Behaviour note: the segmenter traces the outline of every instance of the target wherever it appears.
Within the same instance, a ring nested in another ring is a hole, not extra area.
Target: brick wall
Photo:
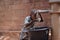
[[[28,15],[30,14],[31,9],[49,9],[49,4],[48,4],[48,0],[33,0],[31,1],[31,0],[0,0],[0,31],[2,30],[2,31],[20,30],[22,26],[23,27],[23,23],[24,23],[23,21],[24,21],[24,19]],[[46,22],[48,22],[48,25],[51,25],[49,23],[50,22],[50,14],[42,14],[44,18],[45,17],[44,20],[47,20]],[[45,17],[46,16],[46,17]],[[48,17],[49,16],[49,17]]]

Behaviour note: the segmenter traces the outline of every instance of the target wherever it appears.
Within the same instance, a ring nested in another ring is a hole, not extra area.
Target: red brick
[[[21,28],[22,26],[23,28],[24,19],[26,16],[30,14],[32,8],[33,9],[49,9],[49,7],[48,0],[44,1],[46,0],[42,0],[38,2],[36,2],[32,3],[34,2],[30,3],[30,1],[25,0],[27,1],[23,0],[16,0],[18,1],[14,0],[1,0],[0,5],[0,30],[4,30],[2,31],[8,30],[6,31],[10,30],[8,31],[13,30],[20,30]],[[43,19],[46,20],[48,19],[49,21],[47,22],[51,21],[49,20],[51,19],[47,18],[46,17],[47,17],[50,16],[47,14],[45,15],[47,16]],[[43,15],[43,14],[42,13],[42,15]]]

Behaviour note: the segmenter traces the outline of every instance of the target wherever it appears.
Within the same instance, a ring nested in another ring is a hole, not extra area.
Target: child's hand
[[[36,19],[38,20],[39,23],[41,20],[41,18]]]

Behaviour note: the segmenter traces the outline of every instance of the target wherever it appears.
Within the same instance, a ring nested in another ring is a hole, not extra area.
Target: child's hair
[[[33,11],[31,11],[30,16],[34,15],[36,18],[36,13]]]

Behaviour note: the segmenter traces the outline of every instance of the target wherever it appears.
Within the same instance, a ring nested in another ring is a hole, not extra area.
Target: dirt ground
[[[0,40],[19,40],[19,34],[21,33],[17,32],[0,32]]]

